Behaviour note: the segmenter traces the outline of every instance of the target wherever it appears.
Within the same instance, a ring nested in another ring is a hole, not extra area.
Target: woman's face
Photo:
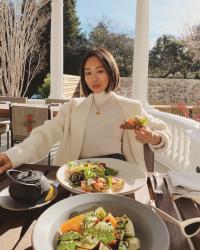
[[[105,90],[107,87],[109,83],[109,78],[107,73],[103,65],[99,59],[97,57],[93,56],[89,58],[88,58],[85,64],[84,68],[84,72],[85,80],[88,86],[93,93],[99,93]]]

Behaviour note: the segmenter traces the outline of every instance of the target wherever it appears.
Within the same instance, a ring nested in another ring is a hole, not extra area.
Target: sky
[[[179,37],[187,31],[186,27],[194,25],[200,23],[200,0],[149,0],[149,5],[150,17],[149,15],[150,46],[152,47],[159,36],[161,36],[164,34],[170,34]],[[77,0],[76,10],[80,20],[81,24],[82,31],[87,34],[98,22],[103,20],[106,22],[111,24],[111,27],[114,32],[126,33],[127,34],[134,37],[135,24],[136,4],[136,0]]]

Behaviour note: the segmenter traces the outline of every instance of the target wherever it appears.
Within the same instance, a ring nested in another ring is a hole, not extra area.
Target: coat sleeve
[[[147,126],[154,132],[158,133],[161,137],[162,139],[160,144],[156,145],[149,144],[149,147],[155,152],[159,152],[166,151],[169,147],[171,143],[171,133],[166,123],[163,121],[159,119],[154,117],[146,112],[142,106],[140,102],[137,103],[140,105],[142,116],[146,117],[148,120],[148,124]]]
[[[63,105],[61,109],[55,117],[51,120],[47,120],[43,125],[36,128],[31,132],[30,136],[20,143],[4,153],[8,156],[12,163],[13,168],[17,167],[25,163],[35,163],[44,158],[50,151],[53,145],[60,142],[67,131],[63,130],[68,130],[70,121],[71,109],[72,109],[73,101],[71,101]]]

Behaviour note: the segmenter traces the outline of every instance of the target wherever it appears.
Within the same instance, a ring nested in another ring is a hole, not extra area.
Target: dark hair
[[[104,48],[100,48],[98,49],[92,50],[88,52],[88,53],[85,57],[82,62],[81,69],[81,82],[83,93],[86,97],[92,92],[88,86],[85,80],[85,76],[84,69],[86,62],[90,57],[96,57],[100,60],[104,67],[108,75],[109,79],[109,83],[105,91],[107,93],[114,90],[118,87],[119,83],[120,76],[119,75],[119,70],[116,62],[112,54],[105,49]]]

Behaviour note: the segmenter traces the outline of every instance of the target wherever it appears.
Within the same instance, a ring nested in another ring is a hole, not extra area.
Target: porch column
[[[50,64],[51,83],[50,88],[50,94],[49,98],[63,98],[63,0],[52,0],[51,3],[51,33]]]
[[[142,103],[144,107],[145,108],[149,108],[147,98],[148,76],[148,71],[149,49],[149,36],[148,38],[149,32],[149,0],[137,0],[136,14],[135,35],[134,47],[133,70],[133,76],[132,95],[134,99],[139,99]]]

